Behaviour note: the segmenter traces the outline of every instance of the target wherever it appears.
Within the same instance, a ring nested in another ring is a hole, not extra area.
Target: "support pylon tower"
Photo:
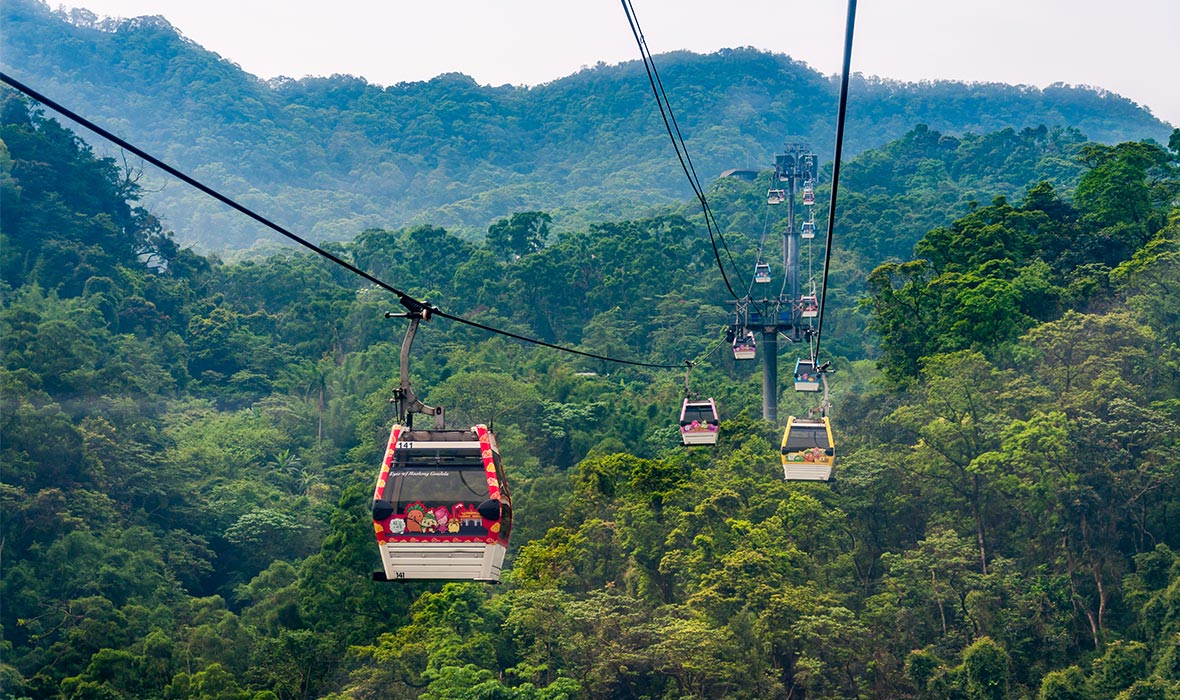
[[[793,342],[806,341],[804,330],[810,326],[803,322],[800,258],[801,238],[801,224],[808,222],[814,231],[814,217],[810,209],[813,199],[803,206],[807,216],[800,216],[801,212],[797,205],[797,195],[805,191],[812,194],[816,179],[818,159],[806,143],[795,142],[786,144],[784,153],[776,154],[773,190],[768,193],[768,204],[787,204],[786,226],[782,233],[782,255],[784,271],[784,282],[777,295],[766,294],[760,299],[750,297],[736,302],[739,308],[745,308],[745,321],[751,331],[756,327],[761,333],[760,345],[763,365],[763,419],[777,423],[778,374],[778,339],[781,333]]]

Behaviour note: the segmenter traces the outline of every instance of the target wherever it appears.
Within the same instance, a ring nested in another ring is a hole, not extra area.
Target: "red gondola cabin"
[[[373,501],[373,522],[384,570],[373,575],[378,580],[436,579],[498,581],[509,541],[512,523],[512,508],[494,434],[482,424],[467,430],[414,430],[394,424],[376,484]]]

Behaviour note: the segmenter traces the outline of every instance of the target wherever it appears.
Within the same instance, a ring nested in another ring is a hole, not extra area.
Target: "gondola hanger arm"
[[[444,408],[427,406],[416,396],[410,384],[409,365],[409,356],[419,323],[423,321],[429,321],[433,311],[433,306],[402,296],[401,302],[409,311],[402,313],[386,312],[385,318],[408,318],[410,323],[402,344],[400,354],[400,371],[399,386],[394,393],[394,397],[391,401],[397,404],[398,421],[412,428],[412,414],[417,413],[433,416],[434,429],[441,430],[445,429]]]

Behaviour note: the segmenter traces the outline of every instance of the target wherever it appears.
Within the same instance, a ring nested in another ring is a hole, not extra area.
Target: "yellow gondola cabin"
[[[780,451],[785,480],[796,480],[826,481],[831,479],[833,471],[835,447],[829,421],[826,416],[820,419],[798,418],[790,415],[784,432]]]

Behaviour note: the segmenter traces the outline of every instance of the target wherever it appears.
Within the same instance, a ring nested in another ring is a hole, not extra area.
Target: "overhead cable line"
[[[818,358],[820,346],[824,316],[826,308],[826,295],[835,228],[834,228],[845,123],[856,10],[856,0],[849,0],[847,14],[840,95],[839,95],[833,171],[828,218],[828,237],[823,268],[819,307],[813,357]]]
[[[690,361],[695,365],[702,362],[707,358],[714,353],[726,342],[724,334],[722,334],[712,347],[709,347],[702,351],[695,359]],[[724,332],[724,327],[721,328]]]
[[[693,191],[701,205],[719,271],[730,293],[735,299],[740,298],[734,290],[723,267],[715,239],[720,238],[728,257],[738,276],[739,283],[743,283],[741,272],[735,262],[709,206],[703,189],[697,176],[665,92],[633,8],[629,0],[621,0],[631,29],[640,51],[642,59],[666,129],[678,158]],[[716,238],[713,235],[716,227]]]
[[[5,73],[0,70],[0,81],[21,92],[107,140],[132,153],[191,186],[285,237],[356,274],[375,285],[396,295],[400,304],[412,312],[438,316],[492,333],[567,353],[619,364],[661,369],[681,369],[683,364],[655,364],[609,357],[547,342],[490,326],[451,314],[417,299],[294,233],[141,149]]]
[[[764,207],[765,210],[763,228],[759,240],[756,259],[756,266],[763,263],[763,258],[764,246],[770,227],[769,221],[770,217],[770,207]],[[747,298],[753,298],[753,287],[756,280],[753,277],[747,287]],[[755,276],[757,276],[757,268]]]

